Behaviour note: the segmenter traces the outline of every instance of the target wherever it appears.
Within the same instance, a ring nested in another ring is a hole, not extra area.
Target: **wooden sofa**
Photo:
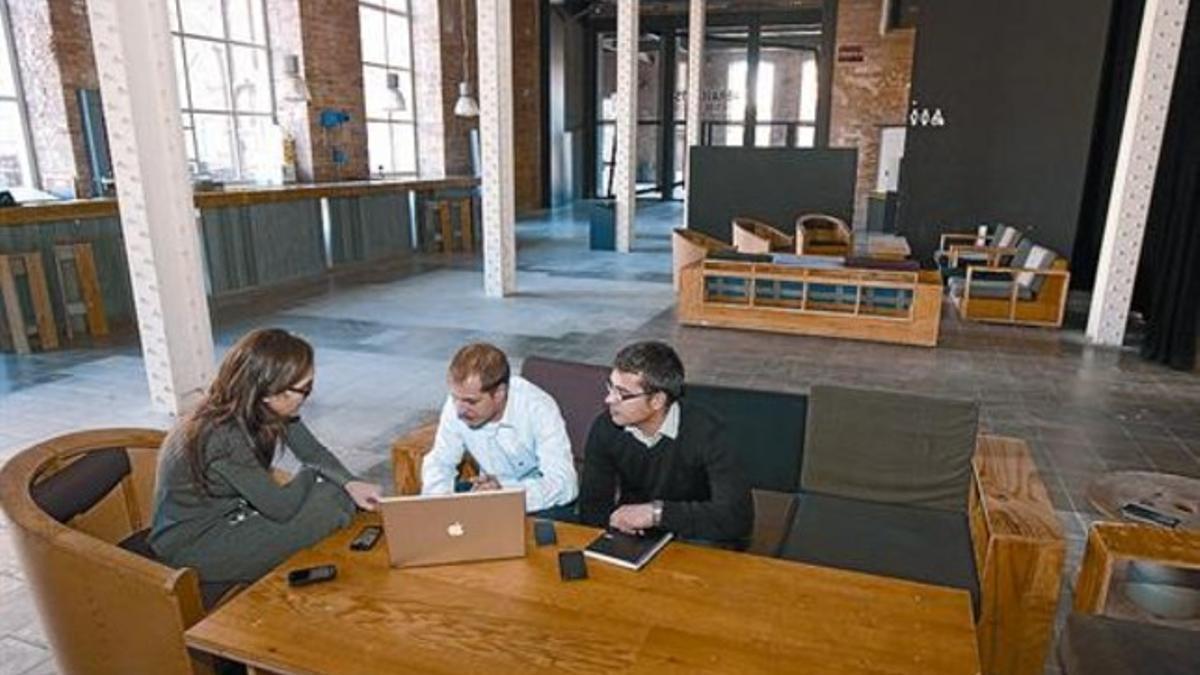
[[[1058,652],[1060,664],[1065,675],[1133,675],[1137,673],[1154,673],[1158,675],[1189,675],[1200,672],[1200,619],[1183,620],[1183,625],[1164,625],[1163,621],[1138,609],[1114,585],[1127,574],[1130,562],[1148,563],[1178,570],[1191,570],[1192,577],[1200,572],[1200,532],[1168,529],[1144,524],[1102,522],[1092,525],[1076,582],[1073,609],[1062,632]]]
[[[184,642],[183,632],[205,615],[205,590],[210,590],[210,603],[227,589],[203,589],[194,570],[170,568],[134,551],[145,545],[141,536],[150,523],[157,457],[164,432],[147,429],[109,429],[73,433],[47,440],[18,453],[0,469],[0,502],[12,526],[12,539],[61,672],[92,675],[137,673],[174,674],[214,672],[210,657],[189,652]]]
[[[1027,239],[1020,242],[1007,265],[967,265],[963,276],[950,276],[947,287],[949,295],[963,320],[1035,326],[1061,327],[1064,319],[1070,281],[1067,259]]]
[[[702,260],[711,253],[716,252],[733,250],[732,246],[720,240],[698,231],[684,228],[675,228],[672,235],[672,263],[674,289],[678,290],[680,282],[680,275],[682,268],[694,262]]]
[[[990,674],[1040,674],[1050,641],[1065,547],[1061,528],[1024,440],[979,434],[967,470],[965,506],[960,516],[935,515],[939,519],[961,517],[958,527],[965,533],[961,552],[978,583],[972,590],[976,604],[977,635],[983,672]],[[807,452],[809,396],[688,384],[686,395],[721,414],[738,440],[745,473],[754,490],[755,524],[749,552],[810,562],[789,554],[789,535],[796,522],[798,500],[804,496],[802,469]],[[523,363],[522,374],[554,396],[563,412],[578,467],[591,421],[603,411],[603,387],[609,368],[531,357]],[[397,493],[408,494],[420,491],[420,464],[433,439],[434,421],[401,438],[393,445],[393,469]],[[861,561],[879,558],[870,541],[863,541],[858,562],[851,558],[815,563],[935,583],[939,571],[927,569],[914,578],[910,570],[922,568],[928,552],[904,560],[900,570],[861,567]],[[926,509],[867,504],[902,520],[907,513],[919,519]],[[913,640],[921,639],[919,629],[914,629]]]
[[[853,233],[849,226],[841,219],[827,214],[808,214],[798,218],[795,224],[795,254],[802,255],[848,256],[853,252]]]
[[[767,263],[704,258],[681,268],[677,312],[679,322],[688,325],[745,329],[933,347],[938,342],[942,305],[942,287],[936,271],[885,270]]]
[[[768,253],[774,251],[791,251],[794,247],[794,239],[777,228],[763,221],[748,217],[737,217],[731,221],[731,239],[733,243],[733,248],[742,253]]]

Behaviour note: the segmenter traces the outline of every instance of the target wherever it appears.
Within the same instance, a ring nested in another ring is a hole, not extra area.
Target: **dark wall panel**
[[[727,241],[731,240],[730,223],[735,216],[751,216],[771,223],[790,233],[796,217],[808,213],[825,213],[837,216],[849,223],[852,219],[857,157],[857,149],[812,149],[713,147],[693,147],[690,154],[688,227]]]
[[[901,175],[899,225],[918,255],[926,259],[943,231],[969,229],[980,223],[1004,222],[1023,228],[1037,240],[1069,258],[1076,234],[1106,43],[1111,0],[979,0],[923,0],[919,16],[911,100],[920,108],[941,108],[947,121],[944,127],[909,127]]]

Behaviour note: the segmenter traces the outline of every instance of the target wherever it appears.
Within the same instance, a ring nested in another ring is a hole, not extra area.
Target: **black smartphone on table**
[[[568,581],[586,579],[588,575],[583,551],[579,550],[568,550],[559,552],[559,565],[560,575],[563,581]]]
[[[378,541],[382,532],[381,527],[376,525],[367,525],[361,530],[350,543],[350,549],[356,551],[366,551],[372,549]]]
[[[1136,503],[1131,502],[1123,505],[1120,510],[1123,515],[1130,519],[1171,528],[1176,527],[1183,521],[1179,518]]]
[[[337,571],[335,565],[330,564],[292,570],[288,574],[288,585],[295,587],[299,587],[331,580],[336,577]]]
[[[556,544],[557,540],[556,532],[554,522],[549,520],[538,519],[534,521],[534,535],[537,546],[544,546]]]

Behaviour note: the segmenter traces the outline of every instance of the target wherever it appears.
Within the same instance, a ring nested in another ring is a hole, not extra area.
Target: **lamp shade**
[[[468,118],[478,117],[480,113],[479,105],[471,93],[470,82],[464,81],[459,83],[459,96],[453,111],[456,116]]]

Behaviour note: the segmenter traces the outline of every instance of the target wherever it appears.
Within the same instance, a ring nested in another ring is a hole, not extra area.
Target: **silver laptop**
[[[518,557],[524,556],[526,547],[524,490],[519,488],[489,491],[434,495],[383,498],[379,503],[391,564],[396,567],[406,567]]]

